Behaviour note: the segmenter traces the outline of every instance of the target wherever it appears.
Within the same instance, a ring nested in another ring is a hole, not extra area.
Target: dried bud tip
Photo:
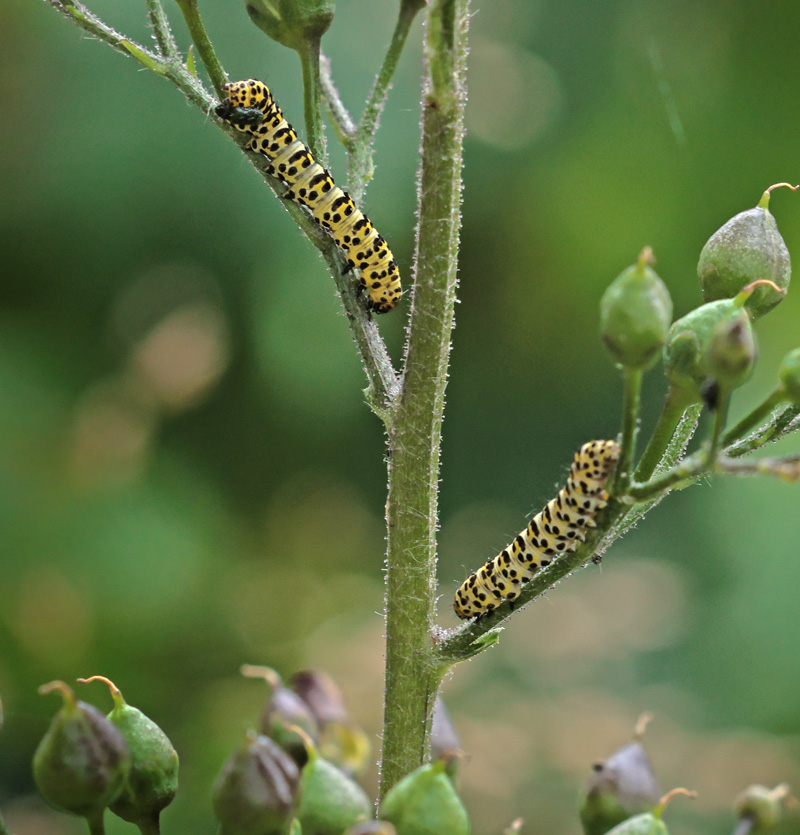
[[[647,727],[653,719],[653,714],[647,712],[640,714],[634,729],[634,739],[640,742],[645,733]]]
[[[687,788],[679,787],[671,790],[661,798],[654,812],[656,817],[660,817],[673,798],[680,795],[694,800],[699,795],[696,791],[685,789]]]
[[[795,192],[800,186],[800,185],[794,185],[784,182],[780,183],[774,184],[765,190],[758,204],[758,208],[768,208],[771,191],[780,187],[787,187]]]

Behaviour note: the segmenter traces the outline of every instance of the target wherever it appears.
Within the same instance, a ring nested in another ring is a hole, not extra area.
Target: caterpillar
[[[226,123],[252,136],[246,148],[266,157],[270,163],[268,172],[280,180],[288,189],[283,196],[309,210],[319,225],[331,234],[347,260],[347,270],[358,269],[360,286],[368,292],[368,307],[378,313],[388,312],[395,307],[402,293],[399,271],[389,247],[368,218],[356,206],[350,195],[335,184],[329,172],[316,162],[311,152],[287,121],[267,86],[260,81],[249,79],[224,85],[225,98],[214,111]]]
[[[605,488],[620,454],[619,445],[614,441],[592,441],[583,445],[575,455],[566,484],[558,493],[511,543],[495,557],[490,559],[466,580],[456,592],[453,608],[458,618],[465,619],[490,613],[504,600],[512,601],[519,597],[523,585],[529,581],[540,568],[548,566],[554,558],[575,549],[578,543],[584,541],[588,529],[596,526],[596,514],[608,504],[609,495]]]

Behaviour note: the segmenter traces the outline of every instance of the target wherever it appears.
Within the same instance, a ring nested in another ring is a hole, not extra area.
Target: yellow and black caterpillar
[[[495,557],[489,560],[466,580],[456,592],[454,610],[459,618],[465,619],[486,614],[492,611],[504,600],[512,601],[519,597],[522,586],[531,579],[540,567],[546,567],[555,557],[571,551],[584,540],[588,529],[596,526],[596,514],[608,504],[609,495],[605,488],[620,454],[619,445],[613,441],[593,441],[584,444],[575,456],[566,485],[559,492],[512,542]]]
[[[360,284],[369,294],[369,307],[379,313],[388,312],[396,306],[402,292],[398,268],[384,238],[378,234],[372,223],[356,206],[349,194],[336,186],[329,172],[315,161],[310,151],[286,120],[267,86],[259,81],[250,79],[226,84],[223,89],[226,97],[215,111],[218,116],[235,128],[251,135],[248,149],[264,155],[270,162],[269,172],[287,186],[285,197],[308,209],[321,227],[330,232],[347,259],[348,267],[358,271]]]

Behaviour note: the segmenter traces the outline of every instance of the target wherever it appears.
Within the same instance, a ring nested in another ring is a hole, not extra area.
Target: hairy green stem
[[[723,446],[728,446],[745,436],[766,418],[786,399],[785,389],[781,386],[771,393],[760,405],[755,408],[724,435],[722,439]]]
[[[639,482],[647,481],[652,475],[658,466],[683,415],[689,405],[684,397],[674,388],[670,388],[667,398],[652,435],[634,473],[634,478]]]
[[[204,26],[199,10],[197,0],[176,0],[185,20],[193,42],[202,61],[208,73],[209,77],[218,97],[223,98],[223,87],[227,81],[227,76],[218,59]]]
[[[616,468],[613,486],[611,492],[615,495],[620,495],[624,493],[631,481],[638,426],[643,373],[641,369],[635,369],[625,368],[624,375],[623,416],[620,449],[620,458]]]
[[[304,94],[304,109],[307,143],[313,155],[323,166],[327,166],[327,154],[322,116],[321,100],[322,92],[320,77],[320,37],[305,39],[297,50],[301,62]]]
[[[372,145],[386,102],[390,86],[411,27],[418,11],[422,6],[418,3],[402,3],[390,44],[350,146],[349,181],[354,198],[358,203],[362,199],[367,183],[371,179],[374,167]]]
[[[175,60],[180,58],[180,53],[171,31],[168,19],[165,13],[160,0],[146,0],[146,5],[148,17],[156,39],[159,49],[164,57],[171,60]]]
[[[732,392],[726,388],[720,391],[716,405],[714,409],[714,416],[712,434],[707,454],[707,461],[709,465],[713,465],[717,458],[720,450],[722,435],[725,427],[730,406]]]
[[[333,79],[329,59],[324,55],[320,55],[320,78],[321,92],[330,113],[337,137],[342,145],[347,149],[348,153],[351,153],[356,131],[356,126],[349,112],[342,101]]]
[[[418,221],[415,260],[416,280],[411,308],[401,391],[389,424],[389,491],[387,510],[386,676],[381,781],[381,797],[402,777],[423,763],[427,755],[431,716],[441,672],[431,641],[435,604],[436,535],[438,526],[438,489],[441,429],[457,280],[457,258],[459,242],[468,16],[468,0],[432,0],[429,7],[426,43],[426,70],[423,82],[422,153],[418,193]],[[447,86],[435,87],[434,78],[444,60],[452,69]]]

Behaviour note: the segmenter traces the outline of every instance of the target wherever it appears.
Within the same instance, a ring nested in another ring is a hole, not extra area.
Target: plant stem
[[[337,136],[349,153],[351,151],[356,131],[356,126],[349,112],[345,106],[333,81],[329,58],[324,55],[320,55],[320,81],[322,95],[328,107]]]
[[[647,481],[658,466],[681,418],[689,405],[681,394],[671,387],[652,435],[634,473],[634,478],[640,482]]]
[[[364,109],[361,119],[350,147],[349,174],[349,182],[356,202],[360,202],[363,197],[367,182],[371,179],[374,167],[373,163],[372,142],[385,106],[390,86],[411,27],[418,12],[422,6],[418,4],[402,3],[393,35],[382,65]]]
[[[457,259],[459,240],[468,16],[468,0],[432,0],[429,7],[426,46],[427,64],[423,83],[422,154],[418,193],[419,207],[415,260],[416,279],[410,315],[402,388],[389,424],[390,463],[389,470],[386,629],[387,638],[381,796],[402,777],[421,764],[427,755],[431,715],[441,674],[430,636],[434,618],[436,543],[441,429],[457,280]],[[447,61],[452,68],[448,85],[436,87],[433,80],[440,62]]]
[[[104,818],[104,809],[87,815],[85,818],[89,831],[90,835],[105,835]]]
[[[320,37],[304,39],[302,47],[298,49],[302,69],[304,98],[304,111],[307,142],[312,154],[323,166],[327,166],[327,155],[322,117],[321,100],[322,91],[320,79]]]
[[[726,423],[731,401],[731,391],[725,387],[720,392],[716,406],[714,410],[714,417],[712,435],[707,455],[707,463],[712,467],[718,456],[722,434]]]
[[[197,0],[176,0],[185,20],[193,42],[202,61],[208,73],[209,77],[218,97],[222,97],[224,84],[227,83],[227,75],[220,64],[205,28],[198,7]]]
[[[146,0],[147,13],[158,45],[163,57],[171,60],[180,59],[180,53],[171,31],[168,19],[165,13],[160,0]]]
[[[613,486],[611,491],[613,495],[620,495],[624,493],[631,481],[634,454],[638,429],[642,379],[644,374],[641,369],[624,368],[624,388],[622,434],[620,448],[620,458],[616,468]]]
[[[138,823],[137,825],[141,835],[160,835],[161,832],[159,819],[157,815],[152,821],[148,820],[144,820]]]
[[[786,395],[782,386],[774,391],[758,406],[747,415],[722,437],[722,446],[728,446],[747,435],[752,429],[758,425],[784,401]]]

